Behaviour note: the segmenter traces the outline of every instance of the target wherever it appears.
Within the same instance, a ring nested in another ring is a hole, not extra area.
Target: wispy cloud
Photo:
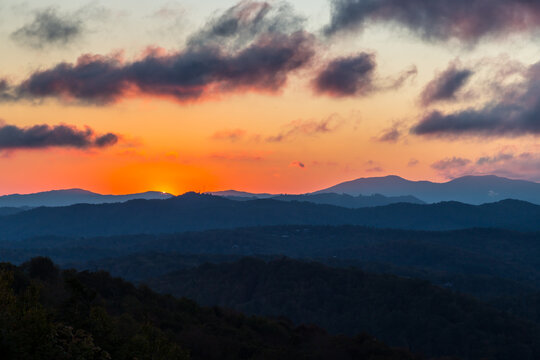
[[[214,133],[211,137],[214,140],[224,140],[233,142],[237,142],[245,137],[247,132],[245,130],[241,129],[234,129],[230,130],[221,130]]]
[[[270,136],[266,138],[266,141],[271,142],[282,142],[300,136],[313,136],[321,134],[325,134],[334,132],[340,128],[345,123],[344,119],[337,115],[334,114],[320,121],[312,120],[297,120],[288,124],[283,131],[276,135]]]
[[[35,11],[33,14],[33,19],[18,29],[11,33],[11,38],[19,44],[36,49],[42,49],[51,46],[65,46],[78,41],[83,37],[88,29],[88,22],[96,18],[104,18],[107,14],[107,9],[94,5],[89,5],[72,12],[61,12],[56,7],[51,7]]]

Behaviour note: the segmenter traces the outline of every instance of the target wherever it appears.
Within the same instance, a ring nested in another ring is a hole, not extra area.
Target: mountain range
[[[357,208],[383,206],[398,203],[403,203],[424,204],[424,202],[413,196],[393,196],[389,197],[377,194],[366,196],[360,195],[354,196],[346,194],[329,193],[309,194],[294,195],[284,194],[280,195],[262,194],[252,194],[244,192],[230,191],[225,191],[221,192],[214,192],[208,194],[224,197],[231,200],[242,201],[261,199],[272,199],[282,201],[293,201],[308,202],[318,204],[322,204],[331,205],[349,208]]]
[[[57,190],[28,194],[15,194],[0,196],[0,207],[32,207],[47,206],[51,207],[62,206],[67,206],[77,204],[95,204],[123,202],[136,199],[168,199],[174,195],[160,192],[152,191],[141,193],[122,195],[104,195],[81,189],[67,189],[65,190]]]
[[[68,236],[99,236],[137,234],[156,234],[256,226],[283,225],[358,225],[374,227],[419,230],[448,230],[478,227],[507,229],[523,231],[540,231],[540,206],[516,200],[509,200],[476,206],[453,202],[423,205],[402,203],[378,207],[356,209],[294,201],[290,202],[268,199],[245,201],[236,201],[210,195],[189,193],[165,200],[132,200],[124,203],[104,204],[81,204],[64,207],[41,207],[6,216],[0,217],[0,239],[11,240],[47,235]]]
[[[398,203],[411,203],[415,204],[434,203],[445,201],[455,201],[476,205],[508,199],[522,200],[540,205],[540,183],[521,180],[515,180],[494,176],[466,176],[444,183],[437,183],[426,181],[410,181],[397,176],[362,178],[338,184],[331,187],[310,193],[296,195],[286,194],[252,193],[233,190],[211,192],[207,193],[232,200],[243,201],[258,199],[273,199],[283,201],[299,201],[353,208],[383,206]],[[0,196],[0,208],[12,208],[0,210],[0,216],[20,211],[14,208],[47,206],[52,207],[67,206],[77,204],[98,204],[123,202],[136,199],[167,199],[173,197],[171,194],[153,191],[141,193],[122,195],[104,195],[81,189],[68,189],[42,192],[30,194],[16,194]]]
[[[346,182],[315,192],[315,194],[328,193],[346,194],[355,196],[359,195],[380,194],[386,196],[395,196],[410,195],[428,203],[434,203],[444,201],[456,201],[471,204],[480,204],[499,201],[506,199],[513,199],[526,201],[540,205],[540,183],[521,180],[514,180],[491,175],[489,176],[465,176],[443,183],[437,183],[426,181],[410,181],[397,176],[362,178]]]
[[[513,199],[526,201],[540,205],[540,184],[535,182],[510,179],[491,175],[485,176],[465,176],[442,183],[438,183],[427,181],[412,181],[396,176],[361,178],[337,184],[327,188],[303,195],[279,195],[250,193],[231,190],[211,193],[215,195],[237,200],[252,198],[272,198],[282,200],[295,200],[329,204],[341,206],[340,203],[345,203],[349,207],[379,206],[402,202],[419,203],[434,203],[446,201],[456,201],[476,205],[508,199]],[[352,196],[358,198],[354,200],[346,197],[340,199],[336,197],[323,199],[319,197],[329,193]]]

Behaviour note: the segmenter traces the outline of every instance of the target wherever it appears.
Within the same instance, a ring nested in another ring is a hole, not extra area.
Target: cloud
[[[53,8],[49,8],[35,13],[33,21],[26,24],[11,34],[11,38],[20,44],[36,48],[41,48],[48,45],[66,45],[74,41],[80,37],[83,31],[83,22],[79,19],[74,17],[69,14],[65,15],[59,14],[57,10]]]
[[[455,61],[449,65],[449,66],[445,71],[439,74],[431,81],[426,86],[421,95],[421,101],[423,105],[429,105],[436,102],[447,101],[452,101],[456,99],[456,95],[463,87],[474,73],[471,69],[459,69]]]
[[[63,147],[83,149],[108,147],[116,144],[119,139],[117,135],[112,133],[108,133],[103,135],[96,135],[92,129],[88,128],[81,130],[69,125],[59,125],[55,126],[45,125],[36,125],[28,127],[20,127],[13,125],[0,124],[0,150],[6,151],[24,149],[37,149],[53,147]]]
[[[320,72],[315,80],[314,85],[316,92],[333,96],[340,97],[358,95],[366,95],[374,91],[373,80],[376,66],[375,55],[364,52],[354,56],[338,58],[332,61]]]
[[[258,32],[253,32],[253,39],[239,48],[231,49],[219,43],[195,43],[187,46],[183,51],[167,53],[158,49],[150,49],[139,59],[127,63],[118,56],[83,55],[74,63],[61,63],[51,68],[34,72],[24,81],[2,92],[11,96],[13,100],[21,99],[40,100],[46,98],[57,98],[70,102],[78,102],[94,104],[108,104],[129,96],[141,96],[168,97],[180,102],[191,101],[228,92],[251,91],[276,92],[285,85],[289,74],[305,66],[314,56],[314,37],[304,31],[288,32],[288,29],[281,29],[275,26],[271,32],[264,27]],[[243,2],[244,6],[255,3]],[[250,18],[252,23],[259,20]]]
[[[453,170],[457,168],[462,168],[471,163],[471,160],[458,157],[453,157],[451,158],[447,158],[436,162],[431,165],[432,168],[439,171],[446,171]]]
[[[411,159],[410,159],[407,165],[409,167],[413,167],[419,164],[419,160],[413,158]]]
[[[523,0],[440,0],[433,1],[417,0],[331,0],[332,11],[330,24],[326,27],[325,32],[329,35],[342,31],[348,31],[360,29],[372,23],[387,23],[405,27],[425,39],[431,41],[455,39],[469,43],[473,43],[484,36],[498,36],[510,33],[522,32],[538,28],[540,24],[540,5],[539,1]]]
[[[235,129],[233,130],[224,130],[218,131],[213,134],[211,138],[214,140],[227,140],[233,142],[240,140],[245,137],[246,133],[246,131],[241,129]]]
[[[303,169],[305,168],[305,164],[299,161],[294,161],[289,164],[289,167],[294,167],[298,168]]]
[[[211,159],[222,161],[240,161],[244,162],[245,161],[249,162],[256,161],[260,161],[264,160],[264,156],[260,154],[249,153],[247,152],[236,152],[232,153],[226,152],[222,152],[220,153],[215,153],[210,155]]]
[[[442,165],[433,167],[440,172],[439,173],[447,178],[454,178],[466,175],[496,175],[504,177],[519,179],[524,179],[534,181],[540,181],[540,154],[528,152],[517,153],[507,152],[500,152],[494,155],[480,157],[473,162],[467,159],[454,158],[442,160],[434,164]]]
[[[399,121],[396,121],[390,128],[383,130],[381,134],[377,137],[371,138],[374,140],[379,142],[396,143],[402,137],[403,133],[403,122]]]
[[[534,135],[540,135],[540,62],[529,67],[524,75],[524,82],[510,87],[496,99],[477,109],[471,108],[451,113],[445,114],[439,111],[433,111],[422,118],[416,125],[411,128],[412,133],[419,135],[454,138],[465,136],[483,136],[492,137]]]
[[[396,128],[393,128],[386,130],[377,140],[381,142],[389,142],[394,143],[398,141],[401,135],[401,132]]]
[[[413,66],[402,72],[396,77],[391,77],[383,79],[376,77],[376,70],[377,65],[375,54],[363,52],[356,55],[337,58],[329,62],[319,73],[313,82],[313,87],[316,93],[337,97],[362,96],[366,96],[379,91],[395,90],[401,87],[410,78],[417,74],[417,68]]]
[[[265,141],[272,142],[282,142],[301,135],[314,136],[320,134],[324,134],[334,132],[346,122],[339,116],[334,114],[320,121],[310,120],[296,120],[287,125],[285,130],[276,135],[267,137]]]
[[[209,20],[204,27],[189,38],[188,43],[190,47],[206,47],[210,45],[231,48],[240,48],[251,42],[261,34],[290,34],[303,31],[305,22],[304,18],[296,14],[290,5],[286,3],[277,3],[271,4],[267,2],[255,1],[243,1]]]
[[[501,153],[493,157],[487,156],[479,158],[476,162],[477,165],[494,164],[495,164],[508,161],[514,159],[514,155],[509,153]]]
[[[375,173],[379,173],[384,171],[384,169],[379,166],[377,166],[370,168],[366,169],[366,172]]]

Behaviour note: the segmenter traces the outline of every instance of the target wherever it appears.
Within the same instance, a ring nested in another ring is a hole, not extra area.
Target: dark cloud
[[[361,28],[368,24],[379,22],[388,23],[404,26],[427,40],[439,40],[458,39],[466,42],[473,43],[482,37],[490,35],[502,35],[513,32],[520,32],[540,27],[540,2],[533,0],[331,0],[332,8],[331,21],[325,30],[328,35],[344,30],[353,30]]]
[[[410,159],[407,165],[407,166],[412,167],[413,167],[419,164],[419,160],[412,158],[414,159]]]
[[[104,104],[113,102],[125,96],[132,95],[168,96],[180,101],[193,100],[212,94],[242,90],[277,91],[285,84],[289,73],[305,65],[313,55],[311,38],[302,32],[289,36],[277,36],[257,42],[233,55],[228,55],[215,48],[211,48],[164,55],[151,53],[142,59],[131,63],[123,63],[114,57],[95,56],[87,55],[83,56],[74,64],[62,63],[51,69],[35,72],[15,89],[18,98],[39,99],[50,97],[92,103]]]
[[[430,82],[426,86],[421,95],[421,100],[424,105],[429,105],[436,102],[447,101],[451,101],[456,99],[456,94],[462,89],[474,72],[469,69],[458,69],[456,63],[451,63],[445,71],[439,74]]]
[[[450,171],[455,169],[458,168],[462,168],[466,166],[472,162],[468,159],[466,159],[458,157],[452,157],[454,158],[449,158],[441,160],[436,162],[431,165],[432,168],[442,172]]]
[[[330,133],[335,131],[342,126],[345,121],[340,117],[336,115],[332,115],[320,121],[310,120],[296,120],[287,125],[285,130],[276,135],[266,138],[266,141],[271,142],[280,142],[285,141],[300,135],[306,135],[311,136],[321,134]]]
[[[314,84],[316,92],[338,97],[358,95],[366,95],[370,93],[374,90],[373,82],[376,65],[375,55],[367,53],[361,53],[355,56],[338,58],[330,62],[320,73],[315,80]]]
[[[66,125],[48,126],[50,125],[36,125],[24,128],[13,125],[5,125],[0,125],[0,150],[35,149],[53,147],[67,147],[83,149],[92,148],[101,148],[111,146],[118,142],[118,136],[114,134],[110,133],[103,135],[96,135],[92,129],[88,128],[80,130],[72,126]]]
[[[182,52],[165,53],[157,49],[149,49],[144,57],[132,62],[125,62],[114,56],[82,55],[76,63],[61,63],[49,69],[34,72],[25,81],[2,92],[6,94],[12,94],[12,99],[41,99],[51,97],[86,103],[103,104],[114,102],[125,96],[142,95],[171,97],[178,101],[196,100],[205,96],[215,96],[220,93],[238,91],[256,91],[275,92],[283,87],[290,73],[306,65],[314,55],[314,37],[303,31],[290,32],[286,29],[279,31],[278,22],[270,30],[266,27],[254,32],[252,41],[239,48],[232,49],[219,43],[207,42],[189,46]],[[257,23],[263,14],[249,21]],[[198,36],[211,36],[202,31]],[[243,6],[259,3],[245,2]],[[243,16],[244,12],[240,12],[235,16]]]
[[[20,28],[11,34],[12,39],[21,44],[36,48],[41,48],[48,45],[66,45],[73,41],[77,40],[82,34],[84,25],[82,20],[70,14],[59,14],[57,10],[53,8],[49,8],[41,11],[36,12],[33,21]]]
[[[425,116],[422,120],[411,129],[412,133],[420,135],[455,138],[461,136],[507,136],[540,135],[540,62],[531,66],[525,73],[525,82],[509,89],[494,101],[479,109],[469,109],[447,114],[438,111],[434,111]]]
[[[337,58],[328,63],[317,76],[314,81],[313,85],[315,92],[336,97],[359,96],[366,96],[376,92],[395,90],[403,86],[406,81],[417,74],[417,70],[416,66],[412,66],[394,77],[380,78],[376,76],[376,69],[377,65],[375,55],[370,53],[363,52],[356,55],[345,57]]]

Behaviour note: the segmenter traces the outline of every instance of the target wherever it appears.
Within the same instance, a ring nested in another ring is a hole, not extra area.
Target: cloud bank
[[[181,102],[216,96],[222,93],[240,91],[253,91],[276,92],[284,86],[290,73],[306,65],[314,55],[314,37],[306,32],[292,27],[295,17],[278,11],[271,11],[268,4],[256,2],[242,2],[225,13],[222,17],[193,35],[187,47],[182,51],[167,53],[159,49],[150,49],[139,59],[127,63],[117,56],[83,55],[74,63],[61,63],[51,68],[34,72],[23,82],[0,90],[1,99],[8,100],[57,98],[65,101],[107,105],[127,96],[165,96]],[[237,46],[229,46],[233,41]]]

